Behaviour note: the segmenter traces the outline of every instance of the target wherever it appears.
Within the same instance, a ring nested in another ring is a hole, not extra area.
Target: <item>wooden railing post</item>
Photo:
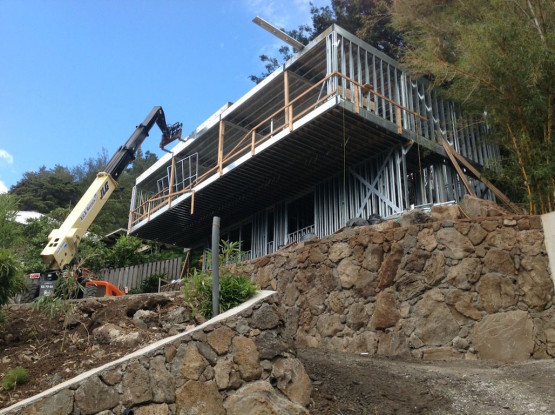
[[[359,86],[356,84],[354,84],[354,91],[353,89],[354,99],[355,113],[357,114],[361,113],[360,112],[359,104],[360,106],[359,99]]]
[[[251,155],[254,156],[255,154],[255,150],[256,136],[256,132],[253,128],[251,142]]]
[[[170,171],[169,186],[168,207],[171,207],[172,196],[174,192],[175,169],[175,158],[172,152],[171,173]]]
[[[190,214],[192,215],[194,214],[194,210],[195,194],[195,190],[193,189],[191,193],[191,209]]]
[[[402,126],[401,109],[399,106],[396,106],[396,114],[397,128],[398,134],[402,134],[403,130]]]
[[[220,177],[222,175],[223,165],[223,146],[224,142],[225,124],[223,120],[220,120],[219,127],[219,132],[218,153],[218,169]]]
[[[288,125],[290,132],[293,130],[292,108],[290,104],[289,87],[289,80],[288,71],[284,71],[284,100],[285,120],[285,124]]]

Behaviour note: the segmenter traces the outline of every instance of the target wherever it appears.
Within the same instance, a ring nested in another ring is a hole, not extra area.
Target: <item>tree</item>
[[[513,196],[525,202],[530,213],[537,214],[555,209],[555,150],[553,142],[553,130],[555,91],[555,8],[552,0],[466,0],[455,2],[444,0],[395,0],[392,8],[395,26],[402,31],[407,47],[404,62],[414,73],[428,76],[433,81],[433,86],[442,86],[444,94],[449,98],[463,103],[466,111],[488,116],[484,119],[494,130],[493,138],[497,140],[503,150],[503,158],[496,172],[497,177]]]
[[[17,199],[12,195],[3,193],[5,194],[0,194],[0,248],[7,249],[12,249],[18,244],[21,238],[21,226],[16,222],[16,218],[18,207]]]
[[[110,262],[107,266],[112,266],[116,268],[121,267],[125,267],[142,263],[145,261],[145,255],[140,250],[143,244],[140,239],[132,236],[126,236],[124,235],[119,238],[116,243],[111,249],[110,256]]]
[[[61,225],[61,221],[57,220],[50,216],[46,215],[36,219],[30,219],[23,228],[22,233],[24,242],[18,250],[23,262],[23,272],[26,274],[46,271],[46,267],[40,255],[45,246],[48,241],[48,237],[51,231],[57,228]]]
[[[15,219],[18,208],[17,201],[14,196],[7,194],[0,194],[0,307],[7,303],[8,300],[16,294],[22,291],[25,287],[25,281],[22,274],[21,267],[21,263],[15,254],[15,248],[19,242],[21,237],[21,230],[20,225],[15,222]]]
[[[58,165],[49,170],[44,166],[36,172],[26,172],[21,180],[10,189],[10,194],[17,196],[22,210],[34,210],[51,216],[56,215],[62,222],[71,210],[59,211],[56,209],[70,209],[74,207],[95,179],[98,173],[104,170],[108,162],[107,152],[104,148],[101,153],[95,158],[86,159],[82,165],[71,168]],[[105,234],[119,228],[127,226],[131,194],[136,178],[157,161],[157,156],[147,151],[144,155],[139,148],[136,158],[130,167],[121,174],[118,181],[119,186],[108,201],[91,227],[99,234]]]
[[[56,208],[61,207],[69,207],[75,205],[80,198],[79,185],[68,168],[58,165],[48,171],[44,165],[36,172],[26,172],[20,181],[10,189],[10,193],[18,197],[21,210],[30,210],[42,213],[47,213]]]
[[[389,8],[393,0],[331,0],[331,6],[317,7],[311,3],[311,25],[305,24],[300,26],[296,29],[288,31],[283,29],[286,33],[305,45],[334,23],[351,32],[393,58],[397,58],[402,54],[403,44],[401,33],[391,26],[391,14]],[[265,71],[258,76],[254,75],[248,76],[252,81],[258,83],[264,79],[292,56],[293,52],[289,46],[282,46],[278,51],[282,59],[261,54],[260,59],[265,65]]]

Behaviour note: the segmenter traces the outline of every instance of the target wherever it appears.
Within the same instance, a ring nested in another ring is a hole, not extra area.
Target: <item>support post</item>
[[[470,184],[466,176],[463,172],[455,157],[454,152],[451,148],[447,141],[442,136],[442,145],[449,158],[456,170],[468,192],[471,196],[477,196]]]
[[[219,249],[220,227],[220,217],[215,216],[213,217],[212,236],[212,317],[218,316],[219,312]]]
[[[401,108],[397,106],[396,109],[396,118],[398,134],[402,134],[403,130],[402,123]]]
[[[256,131],[254,130],[252,131],[251,146],[251,155],[253,156],[255,155],[255,151],[256,135]]]
[[[223,165],[223,147],[225,128],[225,124],[223,120],[220,120],[219,127],[219,131],[218,152],[218,169],[220,177],[222,175]]]

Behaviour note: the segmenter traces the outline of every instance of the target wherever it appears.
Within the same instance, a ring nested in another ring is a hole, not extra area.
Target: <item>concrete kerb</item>
[[[275,294],[275,291],[265,290],[261,290],[253,297],[244,303],[219,315],[192,329],[182,333],[169,337],[160,340],[123,357],[83,373],[29,398],[23,400],[9,407],[0,410],[0,415],[7,414],[23,408],[42,399],[53,395],[61,390],[72,386],[78,384],[90,376],[94,375],[140,356],[144,355],[197,331],[203,330],[204,328],[236,315],[262,301],[268,297]]]
[[[550,212],[552,213],[545,214],[541,216],[544,233],[544,241],[549,261],[551,276],[555,287],[555,212]]]

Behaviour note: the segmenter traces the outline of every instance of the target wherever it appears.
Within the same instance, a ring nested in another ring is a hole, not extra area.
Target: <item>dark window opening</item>
[[[288,204],[287,210],[288,224],[288,233],[292,233],[310,226],[314,226],[314,193],[310,193]]]

